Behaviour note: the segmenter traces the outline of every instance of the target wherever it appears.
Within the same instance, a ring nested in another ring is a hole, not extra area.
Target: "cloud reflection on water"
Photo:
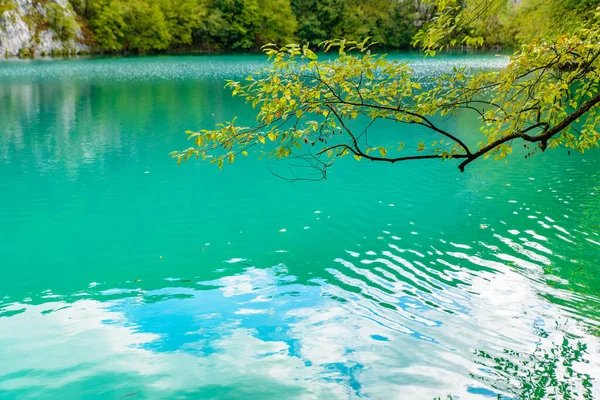
[[[461,292],[462,288],[447,288],[437,294],[462,305],[449,314],[434,308],[404,304],[399,296],[396,305],[436,324],[429,324],[383,307],[366,292],[356,293],[322,280],[313,286],[296,284],[283,265],[266,269],[248,268],[245,272],[209,282],[199,282],[196,289],[170,287],[145,292],[123,293],[126,297],[107,301],[83,299],[70,302],[56,301],[35,305],[25,303],[15,304],[3,310],[24,309],[21,313],[0,319],[0,393],[27,391],[46,396],[56,393],[117,397],[134,392],[143,397],[156,398],[207,396],[221,397],[271,396],[285,392],[296,398],[343,398],[361,396],[384,399],[393,397],[426,398],[454,394],[467,398],[498,392],[493,387],[500,379],[478,364],[475,351],[501,355],[505,349],[524,354],[534,353],[537,347],[561,341],[565,327],[555,326],[565,320],[557,307],[541,300],[529,279],[506,268],[502,273],[481,271],[476,274],[466,269],[456,271],[458,277],[467,283],[471,297],[452,296],[448,291]],[[598,370],[597,341],[587,339],[589,364],[578,363],[572,367],[589,374]],[[106,387],[85,387],[88,380],[106,379]],[[108,379],[116,374],[128,378],[117,383]],[[542,337],[531,326],[542,327],[548,336]],[[403,320],[404,328],[397,330],[397,322]],[[569,332],[579,328],[570,321]],[[413,335],[419,328],[423,335]],[[395,318],[385,318],[386,312]]]

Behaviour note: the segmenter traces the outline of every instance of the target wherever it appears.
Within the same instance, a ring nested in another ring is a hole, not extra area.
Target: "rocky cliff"
[[[68,0],[0,0],[0,57],[25,56],[39,56],[57,54],[69,54],[86,52],[89,50],[85,42],[80,23]]]

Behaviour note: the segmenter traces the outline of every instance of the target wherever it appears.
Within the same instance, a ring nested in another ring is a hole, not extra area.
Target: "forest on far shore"
[[[403,49],[411,47],[413,35],[431,20],[433,12],[428,0],[68,0],[77,16],[76,21],[63,20],[55,16],[49,23],[64,41],[74,37],[80,28],[88,45],[97,51],[112,53],[168,51],[231,51],[258,50],[266,43],[284,44],[291,42],[316,44],[329,39],[361,40],[370,35],[381,47]],[[507,0],[484,21],[478,20],[471,25],[469,34],[483,38],[485,47],[500,46],[506,48],[516,47],[540,33],[548,37],[570,30],[592,15],[592,10],[600,5],[600,0]],[[470,0],[449,2],[468,7]],[[457,48],[461,45],[460,35],[464,33],[457,33]],[[0,0],[0,6],[10,0]]]

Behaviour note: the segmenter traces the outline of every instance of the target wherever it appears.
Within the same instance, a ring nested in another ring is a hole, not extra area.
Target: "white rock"
[[[88,47],[83,43],[83,35],[80,27],[76,22],[75,38],[65,42],[61,40],[53,29],[46,29],[42,31],[36,32],[37,27],[29,26],[25,21],[27,16],[34,15],[43,20],[47,19],[47,4],[52,3],[58,4],[63,9],[66,16],[75,19],[76,15],[67,0],[48,0],[44,3],[39,1],[35,6],[32,0],[12,0],[16,7],[12,10],[4,12],[0,16],[0,58],[18,56],[21,51],[26,51],[32,55],[37,56],[54,52],[62,52],[66,50],[78,52],[89,51]]]

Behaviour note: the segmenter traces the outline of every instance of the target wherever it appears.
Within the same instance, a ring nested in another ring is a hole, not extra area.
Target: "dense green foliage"
[[[539,34],[554,35],[572,31],[588,19],[600,0],[521,0],[517,5],[510,0],[358,0],[69,0],[79,17],[87,38],[96,49],[109,52],[138,52],[176,50],[257,50],[267,43],[283,45],[292,42],[315,45],[332,38],[360,41],[369,36],[383,48],[408,48],[413,45],[413,39],[422,26],[440,25],[448,46],[478,45],[514,47],[527,42]],[[47,23],[56,30],[62,40],[72,39],[76,28],[72,19],[62,18],[58,5],[48,1]],[[12,0],[0,0],[0,11],[14,6]],[[439,44],[441,39],[430,31],[428,36]],[[472,7],[479,1],[483,2],[484,7]],[[416,36],[419,46],[428,46]],[[460,29],[446,29],[451,25]]]
[[[383,45],[394,47],[408,47],[417,29],[416,24],[421,17],[413,1],[367,0],[292,0],[292,6],[299,23],[297,35],[301,43],[310,43],[316,45],[321,42],[333,38],[344,38],[350,40],[361,40],[368,36]]]
[[[90,21],[90,27],[94,32],[96,45],[105,50],[111,51],[134,50],[140,51],[151,50],[163,50],[179,44],[186,44],[191,42],[191,28],[198,23],[202,11],[194,0],[187,0],[179,2],[177,8],[172,5],[176,2],[169,0],[95,0],[89,3]]]
[[[296,22],[288,0],[213,0],[205,6],[207,16],[198,27],[194,35],[195,40],[202,48],[217,49],[255,49],[269,42],[285,42],[293,40],[296,26]]]
[[[491,46],[497,45],[511,47],[517,47],[539,37],[552,39],[564,34],[573,33],[583,25],[590,22],[600,4],[600,0],[423,0],[423,5],[435,11],[427,28],[417,34],[416,43],[425,48],[430,48],[432,44],[439,47],[463,45],[478,46],[484,45]]]
[[[169,50],[194,48],[205,49],[256,49],[270,41],[282,42],[294,39],[296,23],[288,0],[72,0],[74,9],[87,22],[92,34],[91,41],[101,50],[112,52],[130,51]]]
[[[56,3],[46,3],[46,17],[50,26],[57,34],[62,41],[67,41],[75,38],[75,34],[77,27],[75,20],[70,16],[65,14],[63,7]]]
[[[600,0],[151,0],[68,0],[78,17],[75,21],[62,6],[52,1],[40,1],[42,12],[35,12],[25,18],[32,29],[52,28],[64,42],[74,39],[81,27],[85,39],[93,50],[109,52],[190,51],[218,51],[259,50],[264,44],[273,43],[283,45],[293,42],[315,46],[326,40],[339,39],[360,41],[369,36],[381,48],[394,48],[431,47],[423,40],[425,31],[433,42],[459,48],[485,45],[491,46],[517,47],[539,35],[549,37],[571,32],[589,19]],[[15,9],[15,0],[0,0],[0,14]]]
[[[259,49],[263,45],[269,43],[284,44],[295,40],[315,44],[332,37],[343,37],[354,39],[370,36],[383,45],[395,48],[407,48],[416,32],[418,22],[423,16],[417,12],[415,1],[377,0],[141,0],[71,0],[74,9],[88,25],[92,33],[91,40],[100,49],[108,52],[188,49],[215,50]]]

